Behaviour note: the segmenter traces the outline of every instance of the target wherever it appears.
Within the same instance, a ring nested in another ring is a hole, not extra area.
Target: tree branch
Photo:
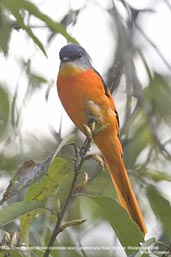
[[[75,160],[74,158],[75,163],[74,170],[74,174],[70,189],[67,197],[65,201],[61,210],[58,214],[58,218],[52,234],[50,239],[46,251],[45,249],[44,257],[48,257],[50,253],[50,249],[53,245],[59,233],[62,232],[62,226],[61,226],[63,218],[70,203],[74,196],[74,192],[81,169],[83,163],[86,158],[86,155],[90,147],[91,142],[91,138],[87,137],[80,150],[79,152],[75,144],[73,144],[73,145],[75,152]]]

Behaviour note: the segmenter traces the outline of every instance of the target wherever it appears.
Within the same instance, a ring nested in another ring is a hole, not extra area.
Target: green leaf
[[[35,162],[31,160],[27,161],[20,167],[19,168],[16,173],[12,178],[10,181],[9,185],[6,190],[1,201],[0,200],[0,205],[2,204],[11,197],[18,193],[20,191],[35,183],[41,179],[47,172],[51,162],[54,155],[54,153],[51,153],[47,158],[40,163],[36,164],[35,163]]]
[[[98,204],[101,209],[101,210],[105,217],[111,225],[124,249],[127,254],[129,254],[136,250],[132,250],[131,247],[138,247],[140,242],[144,242],[144,237],[142,233],[137,225],[129,216],[125,210],[121,207],[119,203],[112,199],[107,197],[92,197],[93,200]]]
[[[17,172],[12,178],[0,202],[0,206],[2,204],[11,197],[16,194],[25,187],[26,184],[29,178],[29,181],[32,177],[32,173],[33,167],[36,165],[33,160],[32,162],[30,159],[30,161],[26,161],[17,171]]]
[[[8,249],[0,251],[0,257],[10,256],[15,257],[25,257],[24,253],[20,252],[22,251],[16,250],[6,250]]]
[[[148,102],[147,102],[150,113],[153,115],[153,119],[156,120],[156,125],[160,125],[158,124],[162,121],[169,123],[167,124],[170,125],[170,112],[167,110],[170,110],[171,106],[170,98],[171,92],[171,88],[169,83],[160,75],[156,73],[154,73],[153,80],[152,78],[148,87],[144,89],[144,94],[147,101],[148,99]]]
[[[29,89],[27,94],[31,94],[34,88],[35,90],[36,88],[41,86],[41,84],[46,84],[47,86],[48,80],[46,78],[41,75],[37,73],[32,69],[31,60],[28,60],[27,62],[23,59],[20,60],[21,64],[21,65],[25,71],[27,76],[29,80],[28,82],[29,84]],[[31,88],[30,86],[31,84]]]
[[[61,183],[66,179],[68,175],[73,169],[73,165],[71,162],[61,158],[55,158],[52,162],[50,166],[46,175],[39,181],[33,185],[29,187],[28,191],[25,198],[26,201],[31,200],[42,200],[48,197],[56,194],[58,190]],[[32,220],[35,216],[37,211],[33,211],[27,215],[22,216],[20,220],[20,224],[21,233],[25,242],[27,246],[28,244],[29,230]]]
[[[45,78],[33,72],[30,72],[29,75],[29,80],[32,85],[32,87],[37,88],[41,86],[41,84],[45,84],[46,83],[47,85],[48,82]]]
[[[61,34],[69,41],[74,43],[78,42],[72,37],[68,34],[64,26],[59,23],[54,21],[48,16],[39,10],[39,8],[35,5],[29,1],[25,0],[12,0],[14,1],[8,0],[3,0],[1,4],[2,6],[12,13],[14,17],[15,17],[18,24],[21,28],[25,30],[32,39],[36,45],[40,48],[46,56],[46,52],[42,44],[32,31],[31,28],[24,23],[24,19],[21,15],[20,13],[24,11],[25,12],[26,10],[29,14],[34,16],[43,22],[53,31]]]
[[[66,178],[73,168],[73,166],[72,162],[69,161],[61,158],[55,158],[52,162],[48,170],[47,174],[43,177],[42,176],[41,180],[34,184],[30,186],[26,195],[25,200],[40,200],[44,199],[48,197],[56,194],[59,186]]]
[[[129,130],[127,133],[128,135],[124,141],[123,143],[124,151],[124,156],[126,156],[125,163],[127,168],[130,169],[134,169],[136,161],[139,155],[147,146],[147,145],[152,144],[153,141],[151,132],[148,126],[147,118],[144,112],[144,111],[139,108],[137,108],[137,109],[131,117],[128,122]]]
[[[77,41],[67,33],[65,27],[60,24],[61,23],[55,22],[48,16],[42,12],[32,3],[28,1],[24,0],[15,0],[15,1],[20,3],[20,8],[24,9],[22,10],[27,10],[29,14],[34,16],[41,20],[41,21],[45,22],[45,23],[49,28],[55,32],[62,34],[68,41],[75,43],[77,43]],[[10,2],[12,0],[5,0]]]
[[[29,232],[31,223],[34,217],[36,216],[37,212],[36,210],[35,210],[31,212],[22,216],[20,219],[20,228],[21,234],[23,238],[22,238],[26,245],[27,247],[29,244]]]
[[[2,50],[5,56],[6,55],[8,54],[8,48],[9,42],[11,35],[11,28],[10,24],[9,19],[6,14],[1,10],[3,9],[0,9],[0,50]]]
[[[8,95],[4,89],[0,87],[0,138],[6,131],[6,130],[9,118],[9,100]]]
[[[87,221],[87,219],[74,219],[76,220],[72,220],[65,223],[60,227],[60,231],[62,231],[68,227],[75,226],[79,225]]]
[[[56,156],[64,146],[69,145],[76,143],[76,135],[74,134],[70,134],[62,140],[58,146],[55,152],[54,156]]]
[[[160,221],[163,227],[165,234],[166,232],[169,236],[170,235],[170,231],[171,225],[170,227],[171,211],[171,207],[169,201],[164,198],[158,190],[153,186],[149,186],[147,189],[147,195],[150,202],[151,208],[153,209],[154,213],[156,216]]]
[[[43,201],[20,201],[22,202],[17,202],[7,206],[0,210],[0,227],[2,227],[25,214],[26,214],[34,210],[44,207]]]
[[[171,182],[171,176],[167,173],[163,171],[155,170],[153,169],[143,168],[142,173],[144,177],[146,177],[150,178],[154,181],[156,182],[166,180],[164,181],[168,181]]]
[[[37,257],[43,257],[44,253],[44,249],[43,251],[40,247],[40,249],[35,249],[31,250],[32,255],[30,256]],[[55,256],[51,256],[53,255],[49,254],[49,257],[59,257],[57,255]]]
[[[41,49],[45,56],[47,56],[46,53],[46,52],[42,44],[39,39],[35,35],[32,31],[31,28],[24,23],[24,18],[20,13],[23,7],[23,3],[26,2],[30,3],[29,2],[24,0],[12,0],[14,1],[9,0],[5,0],[4,2],[3,0],[1,4],[3,5],[4,9],[5,7],[8,11],[12,12],[11,13],[16,19],[17,24],[24,30],[27,32],[27,33],[32,39],[37,46]]]

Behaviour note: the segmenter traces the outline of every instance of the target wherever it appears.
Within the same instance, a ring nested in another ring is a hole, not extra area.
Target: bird
[[[102,77],[95,69],[91,63],[90,58],[84,48],[76,44],[71,44],[71,43],[62,47],[59,52],[60,65],[57,77],[57,90],[59,98],[66,112],[75,125],[83,134],[87,135],[86,126],[90,128],[95,127],[95,131],[99,131],[96,133],[92,133],[92,139],[102,154],[109,172],[121,205],[128,213],[131,218],[135,221],[145,236],[147,230],[142,213],[132,188],[130,180],[122,158],[123,152],[120,141],[119,130],[119,119],[115,104],[111,94]]]

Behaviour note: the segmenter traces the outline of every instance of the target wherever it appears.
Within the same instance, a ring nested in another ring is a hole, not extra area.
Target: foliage
[[[171,159],[170,146],[171,141],[170,132],[171,118],[170,114],[171,104],[170,97],[171,93],[170,74],[166,76],[153,70],[144,58],[142,48],[136,49],[133,42],[135,30],[141,32],[145,39],[158,54],[171,71],[169,65],[155,45],[148,38],[137,25],[138,18],[141,13],[151,11],[134,9],[124,1],[120,1],[128,15],[127,20],[120,16],[113,0],[112,14],[117,30],[117,48],[115,57],[106,77],[107,84],[113,93],[118,94],[121,78],[125,79],[126,98],[120,136],[124,151],[123,157],[138,199],[142,205],[142,209],[150,229],[155,231],[153,238],[145,240],[140,230],[123,209],[113,198],[114,194],[112,185],[107,172],[98,172],[104,167],[102,158],[98,155],[88,153],[90,142],[84,156],[80,156],[80,146],[85,147],[77,131],[62,139],[60,126],[58,133],[54,128],[49,126],[49,133],[52,138],[42,138],[40,142],[33,132],[32,140],[23,143],[22,132],[22,115],[24,104],[30,103],[38,87],[42,93],[45,87],[45,104],[47,104],[51,85],[44,74],[38,74],[32,65],[33,61],[31,57],[27,60],[17,60],[26,79],[27,88],[21,105],[20,103],[20,89],[17,84],[16,90],[10,92],[6,83],[0,80],[0,166],[2,173],[2,178],[11,177],[10,182],[1,199],[0,222],[1,229],[0,234],[2,238],[0,256],[40,256],[45,257],[68,256],[68,251],[70,256],[117,256],[117,248],[120,249],[118,256],[160,256],[165,257],[171,255],[170,244],[170,221],[171,211],[170,204],[167,194],[163,194],[164,186],[170,185],[171,177],[169,172]],[[67,31],[68,27],[77,23],[77,19],[88,3],[76,10],[70,10],[60,22],[55,21],[41,10],[36,3],[26,0],[0,0],[0,50],[7,60],[10,56],[10,48],[13,32],[26,33],[28,40],[33,42],[43,55],[47,56],[47,49],[54,38],[59,35],[71,42],[78,42]],[[148,79],[147,85],[143,85],[137,76],[135,61],[137,56],[141,59]],[[37,35],[35,28],[30,21],[34,16],[48,32],[45,44]],[[107,239],[110,230],[118,240],[109,245]],[[99,232],[99,224],[105,224],[105,230]],[[48,149],[48,153],[43,152],[44,147]],[[151,224],[157,228],[150,228]],[[97,231],[94,238],[93,231]],[[111,226],[108,230],[109,223]]]
[[[49,17],[40,11],[39,10],[34,4],[28,1],[22,0],[15,0],[11,2],[10,0],[3,0],[5,1],[1,1],[2,24],[3,27],[10,27],[9,25],[12,21],[8,20],[6,22],[7,18],[5,15],[6,12],[10,12],[15,18],[16,19],[14,24],[10,24],[13,26],[17,26],[18,28],[22,28],[42,51],[46,56],[46,52],[41,42],[40,41],[32,31],[30,27],[25,24],[23,15],[24,16],[28,12],[29,16],[33,15],[39,19],[43,22],[52,30],[57,33],[60,33],[68,39],[69,41],[76,42],[66,31],[64,27],[59,23],[55,22]],[[9,37],[10,36],[7,36],[2,43],[2,47],[1,48],[4,52],[5,55],[7,51],[3,46],[8,45]],[[7,31],[10,35],[11,30]],[[4,35],[3,31],[2,30],[2,35]]]

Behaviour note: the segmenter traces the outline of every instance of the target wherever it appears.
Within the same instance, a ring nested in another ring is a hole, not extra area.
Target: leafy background
[[[170,150],[171,138],[170,128],[171,124],[171,88],[170,81],[171,66],[169,53],[165,53],[162,36],[160,41],[150,37],[150,33],[146,33],[146,27],[150,26],[150,20],[157,16],[162,29],[167,30],[170,25],[168,20],[164,23],[162,17],[162,9],[166,14],[171,12],[171,1],[149,1],[141,8],[126,1],[106,1],[102,3],[98,1],[65,1],[62,5],[53,1],[0,0],[0,58],[1,62],[0,93],[0,157],[2,208],[0,212],[0,231],[1,245],[19,246],[23,244],[34,246],[46,246],[51,238],[58,213],[66,199],[73,176],[73,163],[74,151],[71,143],[80,146],[83,141],[83,136],[73,126],[62,111],[56,92],[55,83],[59,63],[58,56],[58,50],[67,42],[78,42],[85,46],[92,57],[97,69],[101,72],[117,103],[121,122],[121,139],[124,151],[124,160],[130,176],[133,187],[143,212],[148,228],[147,240],[154,237],[157,241],[156,246],[160,249],[155,253],[154,240],[147,241],[147,246],[152,247],[150,254],[164,257],[169,255],[169,245],[171,241],[171,225],[170,190],[171,172],[170,168],[171,154]],[[84,163],[82,170],[87,172],[89,179],[86,185],[83,171],[78,180],[82,183],[79,189],[81,195],[73,200],[67,208],[62,224],[66,224],[66,228],[59,235],[54,245],[62,248],[51,251],[50,256],[84,256],[125,256],[137,252],[125,250],[120,246],[126,247],[133,245],[137,246],[139,241],[143,241],[143,237],[138,229],[116,202],[110,199],[116,197],[108,172],[103,172],[98,162],[90,159]],[[25,252],[17,249],[0,251],[0,256],[5,256],[8,252],[13,256],[44,256],[44,249],[35,249]],[[88,34],[91,25],[102,43],[100,53],[96,48],[92,35]],[[98,26],[95,20],[87,20],[88,11],[97,16]],[[13,178],[4,196],[3,194],[10,178]],[[170,33],[166,33],[165,41],[170,43]],[[103,29],[108,32],[108,36],[103,37]],[[103,53],[108,49],[110,50],[106,58]],[[52,6],[49,13],[46,9],[48,5]],[[80,250],[73,248],[80,245]],[[56,158],[52,159],[56,150]],[[142,256],[139,251],[136,256]],[[104,62],[105,69],[100,63]],[[93,145],[93,152],[97,152]]]

